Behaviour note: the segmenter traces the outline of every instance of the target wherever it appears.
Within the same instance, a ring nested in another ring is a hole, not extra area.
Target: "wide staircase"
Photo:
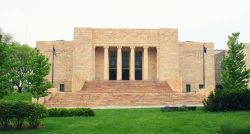
[[[93,81],[91,82],[86,82],[83,87],[81,91],[75,92],[59,92],[47,102],[44,104],[48,107],[123,107],[144,106],[152,106],[175,105],[199,105],[203,99],[203,96],[191,93],[177,93],[172,90],[166,82],[152,81]]]

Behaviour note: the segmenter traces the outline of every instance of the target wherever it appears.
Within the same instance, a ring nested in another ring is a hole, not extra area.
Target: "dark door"
[[[109,54],[109,80],[116,80],[117,78],[117,52],[115,51],[110,51]]]
[[[135,80],[142,80],[142,53],[140,50],[139,52],[135,52]]]
[[[129,59],[130,55],[129,57],[130,53],[126,51],[122,51],[122,80],[129,80]]]
[[[64,84],[60,84],[60,92],[64,92]]]

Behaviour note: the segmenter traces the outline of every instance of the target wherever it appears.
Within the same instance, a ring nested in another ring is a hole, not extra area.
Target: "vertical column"
[[[130,48],[130,70],[129,68],[130,72],[130,80],[135,80],[135,47],[133,46],[131,47]]]
[[[159,80],[159,76],[160,72],[159,67],[160,63],[159,58],[160,55],[159,51],[160,53],[159,49],[160,51],[159,46],[157,46],[156,49],[157,56],[156,60],[157,66],[157,80]]]
[[[148,47],[144,47],[143,56],[143,80],[148,80]]]
[[[104,46],[104,80],[109,80],[109,53],[108,49],[109,47],[108,46]]]
[[[123,47],[119,46],[117,48],[117,80],[122,80],[122,48]]]

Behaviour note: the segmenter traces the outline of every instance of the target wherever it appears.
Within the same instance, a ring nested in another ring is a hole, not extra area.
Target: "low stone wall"
[[[48,89],[49,94],[47,96],[39,98],[39,99],[38,103],[40,104],[44,104],[44,103],[49,101],[53,96],[55,96],[58,91],[58,89],[56,88],[52,88]],[[37,99],[36,98],[32,98],[32,103],[37,103]]]

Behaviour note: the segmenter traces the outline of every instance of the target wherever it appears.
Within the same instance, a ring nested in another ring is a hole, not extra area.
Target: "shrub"
[[[27,116],[28,112],[26,111],[28,111],[28,107],[27,103],[21,102],[17,102],[12,105],[12,109],[10,109],[14,112],[12,112],[13,116],[13,120],[14,124],[17,128],[22,128],[24,121]]]
[[[207,99],[206,98],[203,102],[204,108],[208,111],[227,111],[246,110],[250,110],[250,90],[216,90],[213,92],[211,92]]]
[[[250,130],[250,125],[246,123],[234,124],[236,123],[227,123],[229,122],[222,124],[220,128],[221,134],[249,134]]]
[[[24,102],[14,102],[6,101],[8,102],[3,101],[5,102],[0,102],[0,117],[1,127],[4,129],[11,128],[9,127],[14,126],[17,128],[22,128],[25,121],[27,121],[29,124],[31,128],[36,128],[40,123],[40,119],[46,117],[47,113],[47,109],[43,106],[38,104],[32,104]]]
[[[51,117],[56,117],[71,116],[94,116],[95,114],[93,110],[89,108],[73,108],[69,109],[63,108],[50,108],[52,109],[48,109],[48,115]]]
[[[186,106],[184,105],[179,107],[175,106],[166,106],[161,108],[162,113],[163,112],[178,111],[195,111],[196,110],[196,106]]]
[[[28,119],[27,117],[30,127],[33,128],[37,128],[40,124],[40,119],[45,118],[47,115],[47,110],[43,105],[37,104],[30,104],[28,110]]]
[[[1,125],[3,129],[7,129],[8,128],[10,124],[10,120],[13,118],[12,103],[8,102],[0,102],[0,119]]]

